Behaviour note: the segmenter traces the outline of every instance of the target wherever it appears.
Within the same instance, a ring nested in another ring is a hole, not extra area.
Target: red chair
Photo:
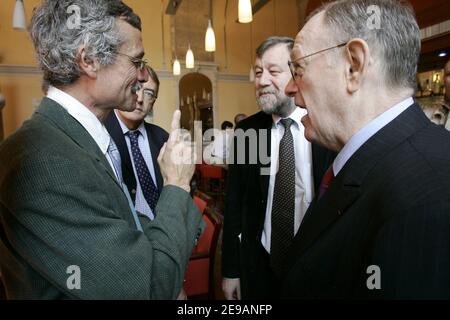
[[[193,200],[194,202],[201,214],[203,214],[207,206],[207,202],[199,197],[200,196],[194,195]]]
[[[197,166],[197,169],[200,175],[201,184],[200,182],[202,191],[216,194],[224,192],[224,169],[221,167],[203,163]],[[212,187],[212,181],[217,181],[217,187],[215,188]]]
[[[203,218],[206,224],[205,230],[194,249],[186,270],[184,288],[189,299],[190,298],[201,298],[214,299],[214,270],[216,250],[222,223],[221,218],[210,210],[210,208],[206,208]]]

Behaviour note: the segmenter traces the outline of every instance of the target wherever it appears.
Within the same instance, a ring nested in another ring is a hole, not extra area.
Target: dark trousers
[[[251,280],[248,284],[248,290],[247,294],[243,293],[244,294],[243,299],[279,299],[280,287],[280,282],[273,271],[270,266],[270,256],[262,245],[259,245],[257,249],[259,250],[259,260],[256,264],[254,270],[250,276]]]

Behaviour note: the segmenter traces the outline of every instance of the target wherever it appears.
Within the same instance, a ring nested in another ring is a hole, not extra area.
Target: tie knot
[[[137,141],[140,134],[140,131],[138,130],[134,131],[130,131],[127,133],[130,138],[131,141],[134,142],[132,141]]]
[[[282,125],[283,125],[285,129],[289,129],[293,122],[293,120],[289,118],[285,118],[287,119],[281,119],[280,121]]]

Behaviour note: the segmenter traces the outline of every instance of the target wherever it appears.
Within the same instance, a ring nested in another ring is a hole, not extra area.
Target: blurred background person
[[[234,119],[235,128],[238,124],[238,123],[248,117],[246,116],[248,115],[241,113],[240,113],[236,115]]]

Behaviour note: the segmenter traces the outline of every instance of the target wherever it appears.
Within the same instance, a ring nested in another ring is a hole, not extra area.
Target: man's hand
[[[170,135],[168,140],[162,148],[158,158],[158,161],[164,181],[164,186],[169,185],[177,186],[185,190],[189,193],[190,191],[190,182],[195,170],[195,157],[192,144],[190,141],[190,134],[182,134],[180,127],[180,122],[181,112],[177,109],[173,115]]]
[[[184,289],[185,288],[182,288],[177,298],[177,300],[187,300],[187,295]]]
[[[241,300],[241,295],[240,280],[239,278],[235,279],[231,279],[223,278],[222,283],[222,289],[227,300]]]

